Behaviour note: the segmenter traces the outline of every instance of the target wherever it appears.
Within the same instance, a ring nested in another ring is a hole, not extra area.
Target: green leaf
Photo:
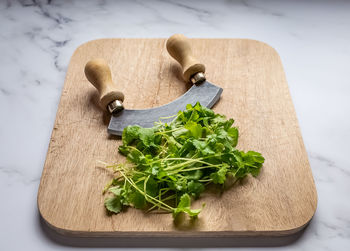
[[[128,155],[130,151],[128,146],[124,145],[120,145],[122,146],[119,146],[118,151],[119,149],[119,152],[125,156],[127,156]]]
[[[244,178],[248,173],[248,169],[244,166],[239,167],[238,169],[234,174],[235,177],[239,179],[242,178]]]
[[[186,178],[189,180],[198,180],[203,176],[203,172],[200,170],[195,170],[193,171],[187,172],[186,174]]]
[[[224,116],[217,114],[215,116],[211,121],[211,123],[216,124],[220,124],[218,125],[223,124],[227,121],[225,117],[226,116]]]
[[[237,145],[238,141],[238,129],[234,127],[230,127],[227,131],[228,135],[230,138],[231,143],[234,148]]]
[[[264,163],[265,159],[260,153],[253,151],[248,151],[246,154],[246,156],[253,159],[255,161],[253,162],[260,163]]]
[[[260,172],[260,168],[249,168],[248,170],[251,174],[252,176],[257,177],[258,176]]]
[[[202,135],[202,126],[198,124],[197,123],[192,121],[188,121],[185,126],[186,129],[190,132],[190,136],[194,137],[195,138],[200,138]]]
[[[185,191],[187,188],[187,180],[185,179],[179,179],[181,180],[177,180],[174,184],[175,184],[175,189],[178,191]]]
[[[154,197],[157,195],[158,195],[159,190],[158,183],[154,178],[149,178],[146,184],[146,193],[151,196]],[[144,187],[140,188],[143,190],[144,190]]]
[[[127,145],[131,143],[136,139],[138,139],[140,134],[139,135],[140,127],[141,126],[135,125],[133,126],[128,126],[125,128],[124,129],[122,135],[122,141],[124,145]]]
[[[205,156],[211,154],[215,154],[215,153],[210,147],[207,142],[198,140],[193,140],[193,144],[196,148],[197,149]]]
[[[146,147],[151,147],[149,146],[153,145],[155,136],[153,128],[140,128],[138,132],[139,133],[139,137],[142,142]]]
[[[180,213],[184,213],[188,214],[191,218],[196,218],[201,211],[203,209],[192,209],[190,208],[191,204],[191,201],[190,196],[186,193],[181,196],[180,201],[178,205],[173,211],[173,217],[176,218]]]
[[[141,193],[136,190],[133,191],[133,192],[129,194],[129,201],[134,207],[138,209],[142,209],[146,207],[147,203],[145,197]]]
[[[215,149],[216,153],[220,153],[224,152],[225,148],[225,146],[221,143],[215,143]]]
[[[187,104],[186,106],[186,110],[192,110],[193,108],[192,104]]]
[[[134,150],[131,150],[127,156],[128,160],[136,164],[141,164],[145,163],[145,157],[142,152],[136,149],[132,149]]]
[[[197,181],[193,181],[193,180],[189,182],[188,183],[187,187],[188,189],[188,193],[196,198],[198,198],[201,192],[202,193],[205,189],[205,188],[203,184]]]
[[[222,165],[224,166],[221,166],[219,170],[216,172],[210,174],[210,178],[211,178],[214,184],[224,184],[224,183],[226,179],[227,167],[226,165]]]
[[[249,151],[246,153],[242,153],[243,157],[243,161],[246,163],[247,167],[247,172],[251,173],[254,177],[257,177],[259,175],[261,167],[265,160],[263,156],[259,153],[254,151]]]
[[[177,138],[178,137],[182,135],[184,135],[188,133],[189,131],[189,130],[185,128],[182,128],[173,132],[172,133],[173,137]]]
[[[183,194],[180,199],[179,203],[177,207],[180,208],[187,208],[187,207],[189,208],[191,204],[191,200],[189,195],[187,194]]]
[[[104,203],[107,210],[114,213],[119,213],[122,209],[122,205],[120,201],[119,197],[114,197],[110,198],[107,198]]]
[[[112,193],[116,196],[120,196],[123,190],[123,189],[118,186],[113,187],[109,188],[109,189],[108,191]]]

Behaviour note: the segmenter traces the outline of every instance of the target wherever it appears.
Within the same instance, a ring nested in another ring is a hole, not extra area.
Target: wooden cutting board
[[[206,193],[192,205],[195,209],[205,202],[206,206],[196,221],[174,223],[171,214],[148,213],[130,208],[118,215],[108,216],[103,204],[104,198],[101,192],[104,186],[111,178],[110,172],[96,166],[96,161],[113,162],[122,162],[126,159],[118,153],[118,147],[121,143],[120,138],[108,135],[106,130],[110,117],[99,108],[97,92],[84,76],[84,67],[87,61],[95,57],[105,58],[111,67],[113,79],[125,95],[125,108],[150,108],[168,103],[186,92],[190,85],[183,82],[180,67],[168,54],[165,47],[166,39],[100,39],[83,44],[74,53],[70,61],[43,171],[38,194],[38,205],[40,213],[45,222],[57,232],[71,236],[188,237],[282,236],[294,234],[306,226],[316,212],[317,194],[305,149],[279,55],[273,48],[259,41],[240,39],[191,39],[194,54],[207,68],[207,79],[224,89],[221,99],[214,107],[214,111],[234,118],[240,131],[239,149],[260,151],[266,159],[262,172],[256,179],[251,176],[222,194]]]

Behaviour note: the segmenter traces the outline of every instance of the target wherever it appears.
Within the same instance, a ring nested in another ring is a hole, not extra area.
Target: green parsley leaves
[[[202,106],[198,102],[195,106],[187,105],[185,110],[179,112],[172,122],[168,123],[157,122],[153,128],[143,128],[139,126],[129,126],[124,129],[122,137],[123,145],[119,147],[119,152],[127,157],[127,162],[122,164],[107,166],[115,171],[115,178],[105,186],[104,192],[108,192],[111,196],[105,200],[105,208],[112,213],[120,213],[124,207],[130,206],[140,209],[151,210],[158,209],[172,213],[174,219],[179,213],[184,213],[195,219],[203,208],[191,209],[191,198],[197,199],[209,184],[223,185],[229,175],[238,180],[243,178],[250,174],[256,178],[265,160],[260,153],[252,151],[244,152],[236,149],[239,134],[237,128],[233,126],[234,120],[219,114],[215,114],[212,110]]]

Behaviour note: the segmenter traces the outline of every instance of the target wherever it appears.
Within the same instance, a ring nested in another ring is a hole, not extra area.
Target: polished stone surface
[[[277,248],[277,250],[349,250],[350,244],[350,146],[350,67],[350,1],[344,1],[179,1],[68,1],[18,1],[0,1],[0,143],[0,196],[1,200],[0,215],[0,250],[66,250],[75,248],[52,241],[40,225],[36,203],[37,190],[69,60],[75,49],[84,42],[99,38],[122,37],[167,37],[175,33],[184,33],[190,37],[249,38],[266,42],[277,50],[282,60],[318,191],[318,208],[313,220],[302,236],[292,244]]]

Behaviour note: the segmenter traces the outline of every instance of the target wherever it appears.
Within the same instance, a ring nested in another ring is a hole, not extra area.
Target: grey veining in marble
[[[92,39],[112,37],[167,37],[174,33],[183,33],[191,37],[219,37],[256,39],[267,43],[276,49],[281,56],[310,161],[318,192],[318,207],[314,218],[302,237],[294,243],[277,249],[288,250],[350,250],[350,146],[350,80],[349,76],[350,46],[350,1],[260,1],[254,0],[230,1],[177,1],[173,0],[159,1],[70,1],[8,0],[0,2],[0,133],[0,196],[1,200],[0,215],[0,250],[57,250],[74,248],[62,246],[49,240],[40,226],[36,204],[37,190],[69,59],[79,45]]]

